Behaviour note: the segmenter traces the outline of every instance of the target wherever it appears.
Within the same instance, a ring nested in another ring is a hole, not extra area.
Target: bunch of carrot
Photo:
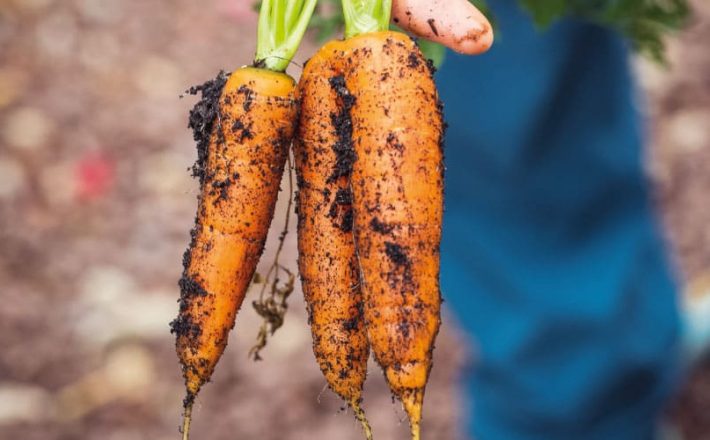
[[[373,436],[360,404],[370,350],[382,368],[393,395],[401,401],[409,417],[413,440],[419,438],[424,391],[432,364],[432,351],[440,323],[439,250],[443,204],[443,114],[432,75],[433,70],[409,36],[388,30],[392,0],[343,0],[347,38],[325,44],[307,64],[297,86],[284,72],[302,37],[317,0],[262,0],[255,66],[245,67],[192,90],[204,94],[189,119],[198,145],[198,161],[193,170],[202,184],[196,223],[184,260],[179,317],[172,323],[186,384],[184,439],[188,436],[193,400],[214,371],[258,263],[273,214],[280,183],[292,140],[299,188],[297,195],[299,268],[312,331],[314,354],[330,387],[352,407],[369,440]]]
[[[410,419],[413,438],[418,438],[424,390],[431,365],[433,345],[440,324],[439,262],[443,193],[442,114],[430,67],[413,41],[404,34],[388,31],[391,5],[388,1],[356,2],[345,0],[346,40],[327,43],[306,65],[298,87],[301,104],[300,123],[294,146],[299,187],[298,200],[299,265],[305,298],[309,307],[315,355],[331,388],[351,405],[362,421],[360,402],[370,348],[383,371],[393,394],[402,401]]]

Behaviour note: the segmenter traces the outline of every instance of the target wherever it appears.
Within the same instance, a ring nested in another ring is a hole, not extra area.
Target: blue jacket
[[[493,4],[500,33],[490,53],[477,57],[450,55],[437,77],[449,126],[446,145],[447,181],[445,223],[442,251],[442,289],[445,300],[471,338],[477,361],[466,372],[466,386],[471,397],[470,432],[478,440],[642,440],[652,438],[655,420],[675,380],[679,321],[674,287],[649,195],[649,186],[644,172],[637,98],[630,75],[626,48],[618,36],[595,25],[566,21],[541,34],[535,30],[527,17],[509,0]]]

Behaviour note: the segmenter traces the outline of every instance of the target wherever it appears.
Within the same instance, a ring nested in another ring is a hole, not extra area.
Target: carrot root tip
[[[412,424],[411,427],[411,436],[412,440],[420,440],[420,426],[417,422],[417,424]]]
[[[366,439],[369,440],[373,440],[373,436],[372,432],[371,427],[367,419],[364,411],[361,407],[357,401],[351,402],[351,406],[357,419],[361,423]]]
[[[189,393],[185,400],[184,410],[183,415],[183,421],[181,429],[182,436],[182,440],[189,440],[190,434],[190,429],[192,414],[192,410],[194,402],[194,396]]]
[[[420,440],[420,425],[421,421],[424,391],[423,389],[414,389],[404,393],[403,392],[402,399],[404,409],[408,416],[410,422],[411,434],[412,440]]]

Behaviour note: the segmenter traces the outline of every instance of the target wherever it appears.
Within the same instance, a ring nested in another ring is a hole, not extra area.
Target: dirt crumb
[[[434,34],[435,36],[439,36],[439,34],[435,24],[435,20],[432,18],[431,18],[427,20],[427,22],[430,28]]]
[[[376,217],[373,217],[370,222],[370,226],[371,230],[384,235],[388,234],[392,232],[394,228],[393,226],[388,224],[381,221]]]
[[[405,265],[409,263],[409,259],[403,247],[395,243],[389,242],[385,242],[385,252],[389,259],[396,265],[400,266]]]
[[[420,63],[420,58],[417,53],[416,51],[412,51],[408,56],[407,60],[408,62],[407,63],[408,67],[412,68],[416,68],[420,66],[421,62]]]

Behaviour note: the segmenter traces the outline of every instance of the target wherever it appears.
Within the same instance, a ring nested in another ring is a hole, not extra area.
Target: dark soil
[[[191,87],[186,93],[193,95],[201,94],[201,98],[195,105],[189,114],[189,119],[188,128],[192,129],[193,133],[193,137],[197,145],[197,159],[192,168],[193,177],[198,177],[202,184],[205,179],[205,167],[208,155],[209,145],[215,123],[219,113],[219,100],[223,89],[229,76],[230,75],[221,70],[215,78],[200,85]]]
[[[336,154],[336,161],[335,168],[329,179],[329,183],[341,177],[349,177],[352,172],[352,167],[355,161],[356,157],[353,146],[352,134],[353,130],[350,112],[355,102],[355,98],[349,91],[345,83],[345,79],[343,75],[333,76],[329,81],[331,86],[336,92],[339,98],[339,112],[331,115],[332,122],[336,129],[338,138],[338,142],[332,147]]]
[[[403,247],[395,243],[389,242],[385,242],[385,252],[388,257],[392,262],[398,266],[408,265],[409,259]]]

